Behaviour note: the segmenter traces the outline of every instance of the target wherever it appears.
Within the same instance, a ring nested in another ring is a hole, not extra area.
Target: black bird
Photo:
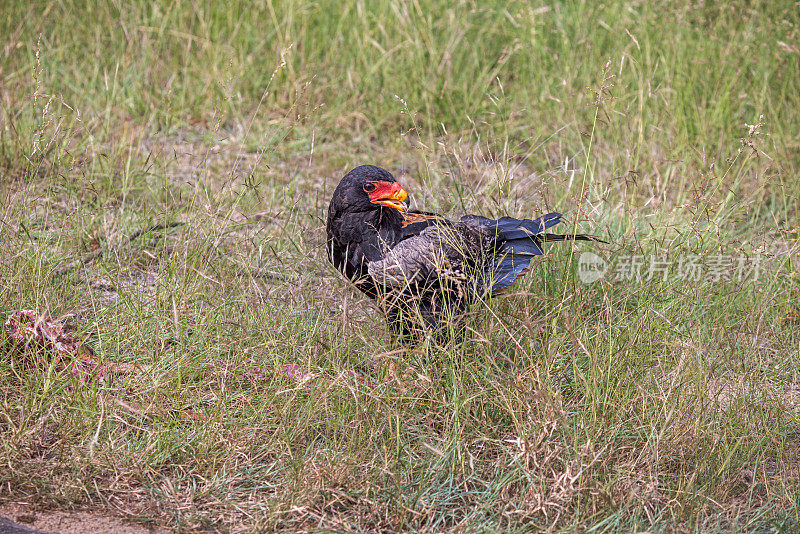
[[[329,206],[327,225],[327,251],[329,260],[360,290],[379,302],[386,312],[393,331],[406,340],[425,331],[440,331],[444,327],[460,320],[474,302],[507,288],[525,271],[534,257],[543,254],[543,242],[576,240],[605,242],[592,236],[550,234],[545,231],[560,222],[561,213],[550,213],[534,220],[505,217],[496,220],[469,214],[454,222],[435,214],[407,209],[407,193],[389,172],[377,166],[362,165],[347,173],[336,188]]]

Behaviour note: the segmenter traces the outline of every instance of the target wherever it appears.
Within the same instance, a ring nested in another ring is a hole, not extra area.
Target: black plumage
[[[476,301],[507,288],[525,271],[534,257],[543,254],[543,242],[569,240],[602,241],[591,236],[550,234],[545,231],[560,222],[561,213],[550,213],[534,220],[505,217],[496,220],[470,214],[455,222],[433,214],[407,209],[405,192],[389,172],[376,166],[364,165],[349,171],[337,186],[330,203],[327,224],[327,250],[330,261],[363,292],[377,300],[385,310],[394,331],[404,337],[426,330],[437,330],[456,323]]]

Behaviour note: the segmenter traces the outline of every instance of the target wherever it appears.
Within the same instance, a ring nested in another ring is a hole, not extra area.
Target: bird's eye
[[[368,183],[370,182],[363,184],[363,190],[368,193],[373,191],[377,188],[376,187],[373,183]]]

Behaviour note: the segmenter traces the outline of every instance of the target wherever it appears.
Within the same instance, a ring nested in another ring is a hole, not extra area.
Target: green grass
[[[23,308],[46,309],[74,325],[103,360],[147,365],[145,372],[97,381],[74,376],[42,352],[0,348],[0,499],[34,503],[36,507],[99,509],[184,530],[485,531],[795,531],[800,513],[800,338],[798,334],[798,172],[800,168],[800,7],[797,3],[573,2],[546,4],[420,0],[384,2],[63,2],[6,2],[0,9],[0,317]],[[324,223],[330,192],[346,170],[367,161],[386,167],[406,186],[416,207],[453,214],[533,216],[552,209],[564,212],[572,227],[608,238],[609,246],[580,246],[612,259],[667,252],[673,268],[667,280],[579,282],[570,245],[557,245],[511,293],[476,309],[464,340],[400,350],[391,343],[382,314],[344,282],[324,258]],[[757,280],[683,280],[676,276],[678,258],[757,255],[766,261]],[[57,270],[100,246],[102,255],[62,275]],[[298,366],[311,374],[300,382],[284,377],[283,366]],[[137,230],[174,221],[186,224],[129,238]]]

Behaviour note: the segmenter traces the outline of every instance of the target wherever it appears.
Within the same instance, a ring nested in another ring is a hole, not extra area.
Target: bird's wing
[[[480,216],[472,215],[462,217],[461,224],[479,228],[490,237],[493,243],[491,253],[492,259],[484,264],[484,271],[478,293],[488,291],[493,294],[511,285],[528,267],[534,257],[543,253],[541,238],[546,229],[558,224],[561,214],[551,213],[534,220],[505,217],[495,220]]]
[[[399,242],[381,260],[368,262],[368,272],[375,284],[390,290],[403,290],[412,286],[420,287],[435,281],[440,282],[444,279],[464,278],[463,265],[472,252],[468,242],[455,226],[439,224],[433,224],[426,227],[420,232]]]
[[[560,222],[561,213],[550,213],[534,220],[505,217],[495,220],[473,215],[463,217],[457,224],[435,215],[413,213],[403,230],[412,232],[410,236],[403,235],[400,241],[380,259],[368,262],[368,273],[375,284],[390,290],[403,290],[414,285],[418,288],[445,281],[456,281],[461,285],[467,284],[479,295],[487,291],[495,294],[509,286],[526,271],[534,257],[543,254],[542,243],[549,241],[583,240],[603,242],[597,238],[580,234],[564,236],[545,232]]]
[[[554,241],[584,241],[605,242],[598,238],[582,234],[561,235],[545,232],[560,222],[562,214],[553,212],[533,220],[505,217],[495,220],[473,215],[463,217],[460,223],[478,226],[494,238],[493,261],[487,265],[485,276],[484,288],[495,294],[509,287],[516,279],[527,271],[534,257],[543,254],[542,243]]]

